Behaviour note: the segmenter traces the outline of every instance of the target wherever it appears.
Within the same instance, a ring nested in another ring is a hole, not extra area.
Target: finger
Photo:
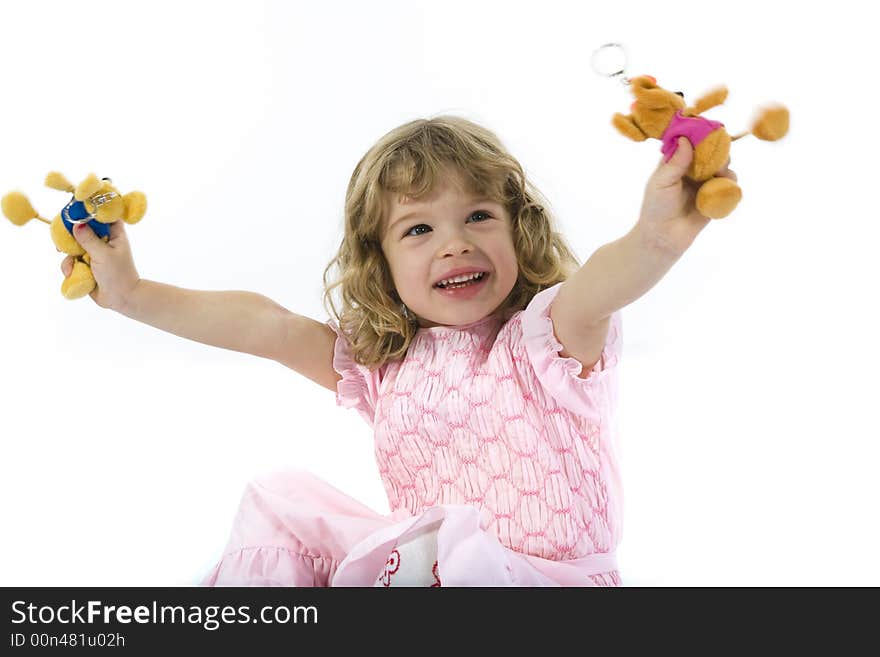
[[[677,146],[675,151],[667,161],[668,154],[664,156],[654,175],[654,182],[661,188],[672,186],[678,183],[686,173],[691,163],[693,156],[693,149],[688,139],[684,137],[680,137],[677,142]]]
[[[107,248],[106,243],[96,235],[92,229],[86,224],[75,224],[73,233],[76,240],[86,251],[92,258],[96,254],[100,254],[102,250]]]
[[[729,171],[729,166],[730,168],[731,160],[729,156],[723,166],[719,169],[716,175],[721,175]]]
[[[110,240],[111,242],[117,239],[125,236],[124,222],[122,220],[118,220],[110,224]]]
[[[69,276],[73,269],[74,258],[69,255],[64,258],[61,264],[61,270],[65,277]]]
[[[735,172],[729,169],[724,169],[717,174],[717,177],[723,177],[728,178],[736,182],[739,180]]]

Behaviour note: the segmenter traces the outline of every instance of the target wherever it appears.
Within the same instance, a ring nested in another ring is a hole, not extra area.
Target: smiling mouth
[[[475,285],[485,280],[488,276],[490,272],[481,272],[480,275],[465,282],[442,285],[438,283],[433,286],[436,289],[446,290],[453,289],[461,289]]]

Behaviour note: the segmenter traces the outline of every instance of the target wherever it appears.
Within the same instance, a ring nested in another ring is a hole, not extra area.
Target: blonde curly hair
[[[459,172],[471,190],[504,205],[511,217],[514,247],[519,267],[516,284],[498,310],[505,318],[524,308],[538,292],[567,279],[580,265],[561,234],[539,191],[526,178],[523,169],[492,132],[462,117],[439,116],[407,122],[384,135],[359,161],[352,174],[346,194],[344,212],[344,234],[337,253],[325,269],[323,303],[349,341],[354,361],[372,369],[403,358],[419,327],[417,320],[405,315],[381,246],[386,194],[401,194],[416,200],[429,193],[449,170]],[[336,286],[341,288],[342,307],[339,313],[331,295]],[[332,266],[338,266],[338,277],[332,282],[327,282]]]

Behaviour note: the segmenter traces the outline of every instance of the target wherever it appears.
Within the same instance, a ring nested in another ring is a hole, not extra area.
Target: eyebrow
[[[388,230],[389,233],[395,226],[413,218],[420,216],[422,214],[419,210],[415,210],[404,215],[389,225]],[[467,205],[470,206],[488,202],[496,202],[492,199],[484,196],[474,196],[469,197]]]

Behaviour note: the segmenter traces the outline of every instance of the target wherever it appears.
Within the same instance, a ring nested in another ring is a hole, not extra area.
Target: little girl
[[[356,165],[346,193],[344,235],[337,255],[324,272],[325,300],[335,318],[323,323],[298,315],[255,293],[186,290],[138,278],[122,222],[113,223],[108,243],[80,224],[75,235],[89,254],[98,287],[91,295],[98,305],[192,340],[276,360],[336,393],[337,404],[357,410],[375,431],[375,454],[393,513],[382,516],[307,473],[286,471],[255,480],[246,488],[225,553],[203,584],[211,585],[350,586],[620,585],[615,552],[621,532],[622,492],[614,425],[618,365],[622,345],[620,309],[646,293],[668,271],[709,221],[694,209],[695,188],[683,177],[693,155],[685,138],[672,158],[660,164],[647,185],[639,221],[625,236],[600,248],[580,267],[523,169],[493,133],[464,119],[449,116],[410,122],[386,134]],[[330,293],[339,286],[342,305],[338,310]],[[336,263],[339,277],[328,285],[328,271]],[[72,264],[69,256],[61,266],[67,276]],[[719,175],[736,179],[727,167]]]

